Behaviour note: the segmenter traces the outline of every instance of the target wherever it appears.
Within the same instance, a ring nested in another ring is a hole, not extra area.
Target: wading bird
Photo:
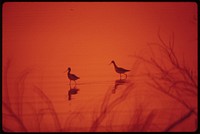
[[[115,62],[115,61],[112,60],[110,64],[113,63],[114,67],[116,72],[120,74],[120,80],[121,78],[121,74],[124,74],[126,77],[127,79],[127,75],[125,73],[129,71],[131,71],[117,66]]]
[[[69,73],[71,72],[71,68],[70,67],[64,72],[68,71],[68,77],[70,81],[70,85],[71,83],[71,81],[72,79],[75,83],[76,85],[76,80],[81,78],[79,78],[79,77],[74,74]]]

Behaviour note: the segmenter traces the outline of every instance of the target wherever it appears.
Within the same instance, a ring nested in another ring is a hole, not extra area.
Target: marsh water
[[[2,111],[10,116],[5,118],[14,121],[12,122],[3,122],[8,126],[12,124],[11,128],[17,131],[40,131],[49,132],[53,131],[72,132],[80,131],[78,132],[99,131],[103,132],[134,131],[163,131],[178,118],[183,116],[187,111],[181,103],[180,104],[174,99],[153,88],[146,88],[149,86],[145,86],[145,79],[141,76],[134,75],[129,71],[127,79],[121,79],[112,66],[108,66],[113,75],[103,74],[97,77],[85,74],[86,79],[80,77],[76,84],[72,81],[70,85],[66,74],[62,72],[56,74],[60,75],[49,75],[41,77],[37,72],[31,73],[30,70],[23,72],[17,81],[15,91],[11,92],[9,91],[9,102],[4,102],[15,112],[17,116],[12,115],[8,109],[4,108]],[[187,123],[195,119],[195,116],[191,116],[190,120],[186,120],[172,131],[184,130],[186,124],[191,129],[195,129],[195,124]],[[192,102],[195,102],[196,98],[190,97],[184,99],[188,99]],[[24,129],[17,120],[20,119],[24,127]],[[185,131],[188,131],[187,127]]]

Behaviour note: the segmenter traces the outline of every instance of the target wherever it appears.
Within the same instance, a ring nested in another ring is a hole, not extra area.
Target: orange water
[[[43,131],[47,132],[52,131],[164,131],[180,118],[188,113],[188,109],[175,99],[148,85],[149,79],[143,75],[147,70],[148,66],[142,62],[138,64],[135,54],[142,56],[149,57],[150,51],[148,44],[160,43],[157,33],[159,28],[162,39],[168,43],[173,33],[175,41],[174,50],[178,59],[182,64],[184,56],[185,65],[193,71],[193,74],[197,76],[197,7],[195,3],[189,2],[186,3],[182,2],[173,3],[167,2],[158,3],[152,2],[148,3],[142,2],[46,2],[5,2],[3,6],[2,20],[3,24],[2,38],[3,66],[3,88],[2,92],[3,98],[2,113],[3,131]],[[175,127],[170,129],[170,131],[195,131],[197,115],[193,114],[187,118]],[[76,86],[72,81],[71,89],[78,89],[77,94],[73,94],[69,100],[68,92],[70,89],[69,81],[64,71],[70,66],[73,73],[80,77]],[[125,82],[119,83],[119,75],[114,70],[114,66],[108,64],[114,59],[117,65],[132,70],[127,73],[128,77]],[[197,111],[197,94],[188,95],[182,92],[178,98],[186,102]],[[162,52],[155,49],[156,55],[161,58],[166,66],[170,66]],[[149,67],[151,73],[156,71]]]

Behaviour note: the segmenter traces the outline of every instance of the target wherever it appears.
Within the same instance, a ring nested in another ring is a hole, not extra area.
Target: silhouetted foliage
[[[197,111],[196,105],[192,104],[188,101],[187,96],[197,97],[197,74],[191,69],[185,65],[185,63],[184,58],[182,62],[181,62],[177,56],[174,50],[174,34],[172,34],[172,36],[168,43],[165,42],[162,38],[160,34],[160,31],[158,31],[158,38],[160,41],[160,43],[154,43],[148,44],[150,55],[147,57],[139,55],[135,55],[136,58],[142,60],[145,65],[145,66],[150,68],[146,68],[146,75],[149,79],[148,84],[155,89],[161,92],[175,100],[179,103],[183,105],[187,110],[188,108],[188,113],[184,115],[179,119],[175,121],[170,125],[166,127],[167,128],[163,131],[170,131],[192,115],[198,116],[197,115]],[[158,53],[161,52],[161,55],[157,55],[155,54],[160,54]]]

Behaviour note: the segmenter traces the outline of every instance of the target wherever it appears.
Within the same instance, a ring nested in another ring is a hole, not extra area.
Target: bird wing
[[[78,79],[80,78],[74,74],[71,74],[72,77]]]
[[[131,71],[120,67],[118,67],[118,71],[121,72],[121,73]]]

